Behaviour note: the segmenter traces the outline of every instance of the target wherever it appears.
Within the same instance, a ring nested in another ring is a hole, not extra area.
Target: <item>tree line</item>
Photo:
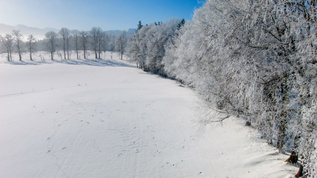
[[[57,51],[61,51],[63,60],[70,59],[71,51],[74,51],[77,59],[81,58],[86,59],[87,57],[87,50],[94,51],[95,57],[96,59],[101,58],[101,53],[108,51],[116,51],[120,53],[120,59],[122,59],[126,46],[129,36],[125,31],[122,32],[118,35],[108,34],[99,27],[93,27],[90,31],[86,31],[70,30],[67,28],[61,28],[58,33],[51,31],[47,32],[44,39],[37,40],[32,34],[28,36],[25,41],[21,32],[17,30],[13,30],[11,34],[7,34],[3,36],[0,35],[1,48],[1,52],[7,53],[7,59],[10,63],[12,60],[12,53],[15,52],[19,55],[19,61],[22,61],[22,53],[29,53],[29,60],[33,61],[33,53],[37,51],[46,51],[50,53],[51,60],[54,60],[55,56],[54,56]],[[80,57],[80,51],[84,52]]]
[[[316,55],[317,49],[317,0],[272,0],[262,1],[244,0],[240,1],[230,0],[207,0],[203,6],[195,11],[192,21],[172,20],[164,23],[145,26],[139,23],[138,30],[128,44],[127,53],[132,60],[136,61],[139,68],[168,77],[173,78],[194,88],[206,102],[208,106],[224,110],[229,114],[237,116],[246,120],[247,125],[257,128],[262,134],[262,138],[266,139],[268,144],[274,146],[281,152],[290,151],[294,157],[290,162],[295,163],[299,160],[304,169],[295,176],[305,175],[309,177],[316,177],[317,161],[317,61]]]

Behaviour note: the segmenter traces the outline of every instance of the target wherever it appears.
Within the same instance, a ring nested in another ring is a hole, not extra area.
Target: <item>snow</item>
[[[298,168],[286,163],[287,155],[279,154],[277,150],[267,145],[252,128],[244,126],[244,122],[234,117],[230,117],[222,122],[210,122],[224,116],[216,111],[210,111],[212,118],[206,118],[200,107],[201,102],[195,92],[188,88],[180,86],[177,82],[144,72],[138,69],[134,65],[118,60],[95,60],[91,59],[49,62],[0,63],[0,148],[0,177],[110,177],[229,177],[254,178],[259,177],[290,177],[295,174]]]

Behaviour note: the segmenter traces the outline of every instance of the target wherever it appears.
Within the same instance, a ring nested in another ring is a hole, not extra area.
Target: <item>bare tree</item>
[[[101,48],[104,53],[106,53],[106,52],[109,48],[109,43],[110,37],[106,32],[102,32],[102,37]]]
[[[83,31],[79,33],[80,37],[79,38],[80,46],[83,51],[84,55],[84,59],[86,59],[86,54],[88,46],[88,39],[89,37],[87,32]]]
[[[12,60],[12,53],[13,43],[13,39],[12,35],[8,34],[6,34],[6,35],[3,39],[3,44],[6,50],[7,54],[7,59],[10,63]]]
[[[67,59],[69,59],[69,47],[70,33],[69,29],[65,28],[62,28],[59,32],[60,36],[61,34],[62,39],[62,43],[64,55],[64,59],[66,60],[66,53],[67,55]]]
[[[101,38],[102,34],[101,36],[102,31],[100,27],[93,27],[90,32],[91,38],[91,45],[95,53],[95,57],[96,59],[100,58],[100,52],[101,42]],[[99,53],[99,58],[98,55],[98,51]]]
[[[12,34],[13,34],[15,40],[17,51],[19,56],[19,60],[22,61],[22,48],[21,50],[22,46],[22,37],[23,37],[21,33],[19,33],[21,32],[17,30],[13,30]]]
[[[102,58],[100,56],[102,51],[105,51],[105,46],[104,48],[105,44],[104,46],[106,39],[106,33],[101,31],[100,34],[100,36],[98,40],[98,58]]]
[[[73,43],[75,48],[76,54],[77,59],[79,59],[79,45],[80,47],[79,42],[79,35],[80,35],[78,30],[72,30],[71,33],[73,34],[73,38],[71,39],[73,39]]]
[[[56,43],[57,37],[57,33],[56,33],[52,31],[49,31],[51,32],[47,32],[45,35],[47,40],[47,48],[51,55],[51,60],[54,60],[54,54],[56,50]]]
[[[123,57],[123,53],[124,53],[127,41],[127,36],[125,31],[123,31],[123,32],[118,35],[120,36],[117,36],[116,43],[116,47],[117,51],[121,52],[120,53],[120,58],[122,61]]]
[[[108,40],[109,41],[108,44],[108,50],[110,51],[114,51],[115,49],[115,44],[116,36],[112,34],[110,34]]]
[[[28,40],[26,44],[27,44],[28,51],[30,56],[30,60],[33,61],[32,54],[35,50],[35,41],[36,41],[35,37],[31,34],[32,35],[29,35],[28,39],[26,40]]]

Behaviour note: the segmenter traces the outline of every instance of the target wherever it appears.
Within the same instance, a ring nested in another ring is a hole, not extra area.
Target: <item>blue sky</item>
[[[194,10],[202,6],[201,0],[0,0],[0,23],[11,25],[16,25],[20,24],[33,27],[41,28],[50,27],[59,29],[62,27],[66,27],[72,29],[85,30],[89,30],[93,27],[100,27],[104,30],[126,30],[129,28],[136,28],[138,21],[141,20],[143,24],[149,24],[155,22],[161,21],[163,22],[171,18],[184,18],[191,21]]]

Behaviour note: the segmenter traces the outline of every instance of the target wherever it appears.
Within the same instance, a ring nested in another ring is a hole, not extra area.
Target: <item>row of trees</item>
[[[19,31],[14,30],[13,29],[12,34],[6,34],[4,37],[0,36],[0,42],[2,43],[2,47],[5,49],[1,51],[5,51],[7,54],[7,59],[8,61],[12,61],[12,53],[15,45],[19,58],[19,60],[22,61],[22,53],[24,52],[23,47],[24,46],[26,47],[26,51],[27,49],[30,53],[30,58],[32,61],[32,54],[35,49],[34,47],[35,39],[33,35],[30,35],[27,40],[27,42],[23,42],[22,39],[22,35]]]
[[[98,27],[93,27],[90,31],[86,31],[70,30],[66,28],[63,28],[57,33],[53,31],[47,32],[44,39],[38,40],[32,35],[28,35],[27,41],[23,40],[23,36],[20,31],[13,30],[12,34],[6,34],[4,37],[0,36],[2,51],[7,53],[7,60],[12,62],[12,53],[14,52],[18,53],[19,59],[22,62],[22,54],[28,51],[31,60],[33,60],[32,54],[37,51],[48,51],[50,54],[52,60],[54,60],[54,55],[56,51],[62,51],[64,60],[70,59],[70,51],[75,51],[77,60],[80,58],[79,52],[83,50],[83,54],[82,58],[87,59],[87,50],[92,50],[95,54],[95,59],[100,58],[101,53],[107,51],[117,51],[121,53],[120,58],[122,59],[129,36],[124,31],[118,35],[108,34]]]
[[[239,117],[243,118],[254,127],[260,130],[268,143],[278,148],[281,152],[292,151],[300,157],[304,169],[304,173],[311,177],[317,177],[317,99],[317,60],[316,56],[317,48],[317,12],[315,0],[270,0],[262,1],[244,0],[240,1],[230,0],[207,0],[203,7],[195,11],[192,22],[186,22],[184,26],[178,30],[175,26],[182,26],[181,23],[154,25],[140,28],[129,43],[128,55],[137,62],[139,67],[145,70],[171,77],[195,88],[210,107],[217,107]]]
[[[171,19],[164,23],[160,22],[144,26],[139,22],[137,31],[134,36],[129,42],[127,46],[127,52],[131,60],[136,62],[137,66],[142,69],[146,71],[150,71],[154,73],[166,76],[165,74],[164,67],[162,61],[165,54],[165,46],[171,43],[173,38],[182,25],[186,24],[183,18],[182,20],[176,19]]]

